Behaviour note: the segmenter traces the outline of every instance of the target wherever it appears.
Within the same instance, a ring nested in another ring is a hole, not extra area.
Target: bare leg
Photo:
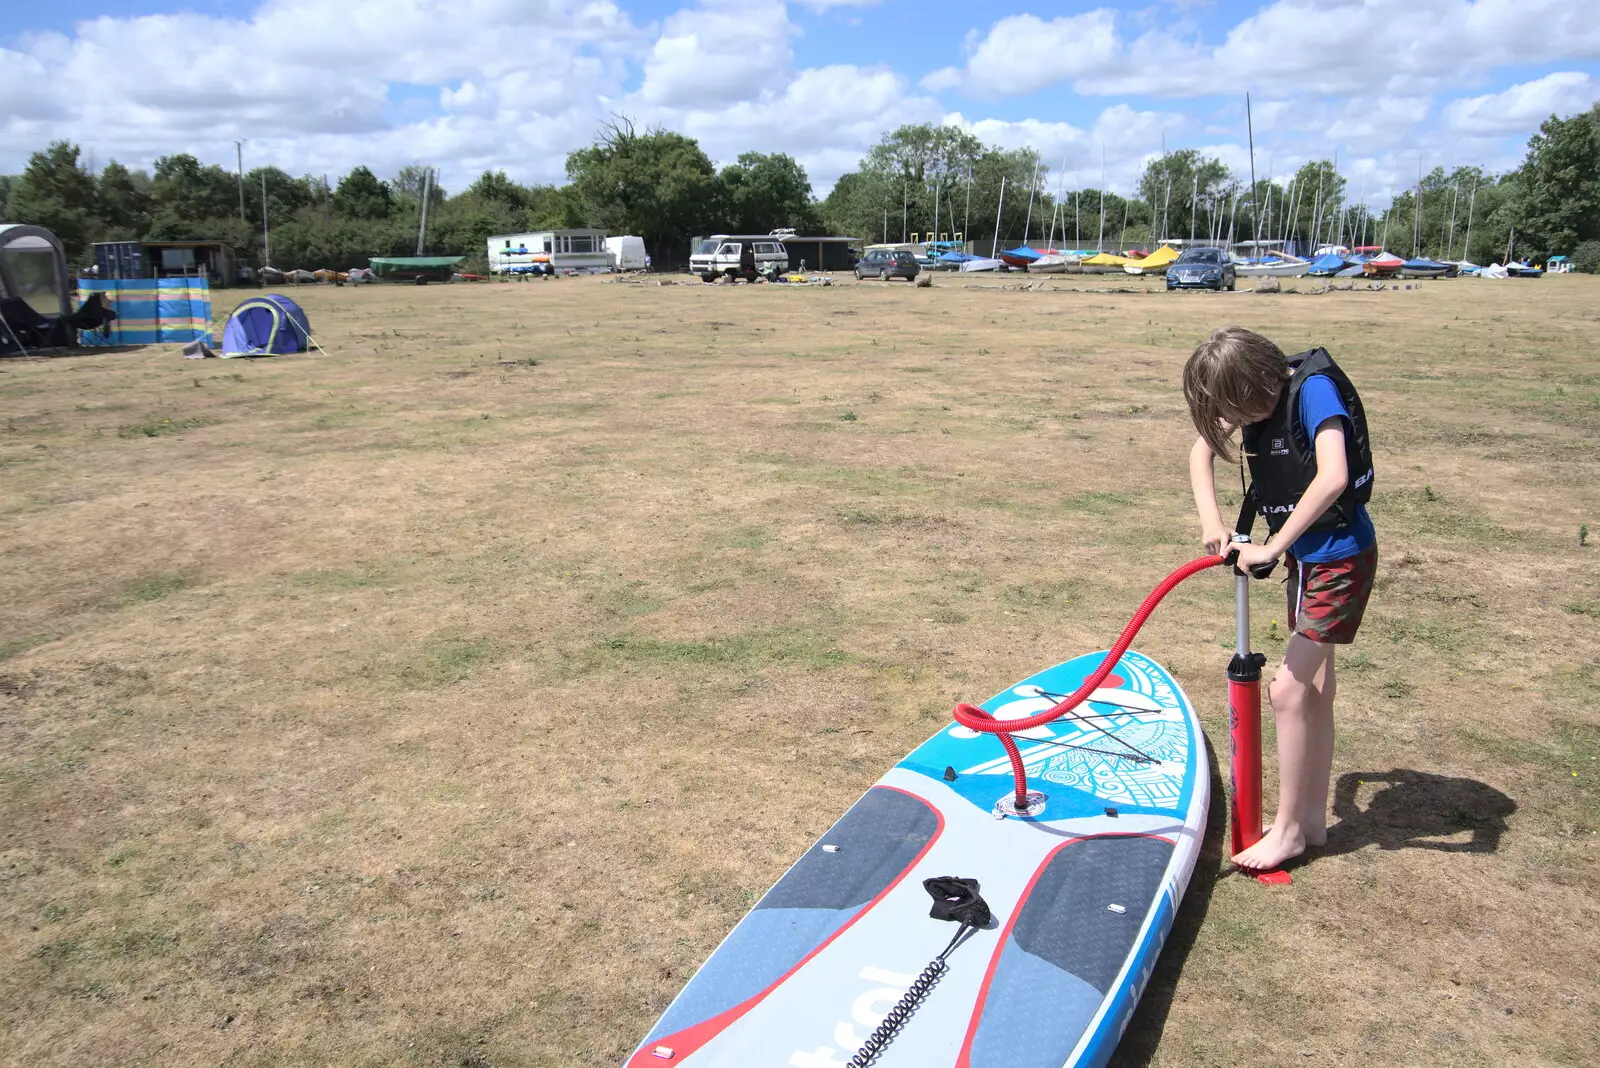
[[[1310,781],[1304,807],[1300,813],[1307,844],[1311,846],[1321,846],[1327,843],[1327,818],[1331,770],[1334,748],[1334,702],[1336,691],[1336,644],[1318,646],[1326,651],[1324,665],[1314,682],[1313,695],[1318,704],[1307,739],[1310,744],[1307,760]]]
[[[1291,636],[1284,662],[1269,688],[1269,698],[1275,715],[1279,763],[1279,798],[1276,819],[1261,841],[1232,858],[1241,867],[1256,870],[1271,870],[1304,851],[1307,845],[1325,844],[1327,793],[1331,771],[1333,732],[1332,707],[1334,646],[1316,643],[1299,634]]]

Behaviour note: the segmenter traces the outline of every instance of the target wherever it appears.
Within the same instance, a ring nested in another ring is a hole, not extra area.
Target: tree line
[[[1072,248],[1148,248],[1163,239],[1254,240],[1383,245],[1399,254],[1488,262],[1516,256],[1570,255],[1581,269],[1600,270],[1600,106],[1585,112],[1543,122],[1519,168],[1499,175],[1473,166],[1432,170],[1374,214],[1330,160],[1309,161],[1288,177],[1258,175],[1254,184],[1193,149],[1175,151],[1149,161],[1131,197],[1097,189],[1052,188],[1049,168],[1035,151],[985,145],[969,131],[955,126],[906,125],[886,135],[821,201],[814,197],[806,170],[787,154],[746,153],[719,169],[691,137],[615,118],[601,127],[594,143],[567,156],[565,185],[524,185],[489,170],[454,195],[430,181],[425,168],[410,166],[385,179],[359,165],[333,183],[325,176],[293,176],[273,166],[240,174],[183,153],[159,158],[149,173],[111,161],[96,173],[76,145],[60,140],[33,154],[21,175],[0,176],[0,218],[46,226],[61,237],[74,263],[90,263],[95,240],[224,240],[250,261],[286,268],[352,267],[374,256],[413,254],[425,196],[427,201],[426,253],[467,255],[480,270],[489,235],[583,226],[642,236],[659,266],[683,262],[693,236],[719,232],[765,233],[777,227],[849,235],[867,242],[962,234],[982,252],[1022,241]],[[263,216],[271,244],[263,247]]]

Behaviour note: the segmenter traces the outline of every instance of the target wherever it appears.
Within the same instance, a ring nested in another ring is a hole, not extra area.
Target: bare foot
[[[1280,867],[1287,861],[1303,853],[1308,843],[1298,825],[1286,825],[1280,829],[1277,825],[1268,829],[1261,840],[1233,857],[1232,861],[1236,866],[1251,871],[1271,871]]]
[[[1324,826],[1313,828],[1301,828],[1307,847],[1321,847],[1327,845],[1328,835],[1327,828]]]

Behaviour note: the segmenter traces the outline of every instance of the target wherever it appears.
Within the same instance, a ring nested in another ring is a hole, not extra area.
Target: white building
[[[513,274],[598,273],[612,270],[612,257],[605,246],[605,232],[597,229],[576,228],[539,232],[492,236],[487,239],[487,257],[491,274]]]

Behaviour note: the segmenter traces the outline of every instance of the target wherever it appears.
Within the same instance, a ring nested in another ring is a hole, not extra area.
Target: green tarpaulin
[[[466,256],[429,256],[425,257],[393,257],[369,259],[369,266],[379,278],[398,278],[405,279],[423,277],[434,279],[447,280],[455,267],[465,260]]]

